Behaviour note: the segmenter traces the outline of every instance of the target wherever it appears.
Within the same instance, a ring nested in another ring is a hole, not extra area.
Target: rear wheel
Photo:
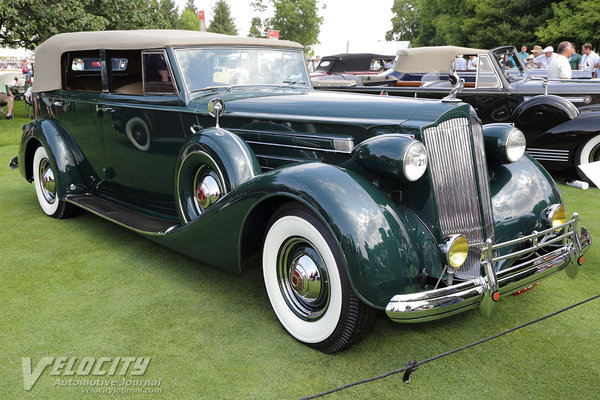
[[[48,216],[61,219],[70,217],[73,213],[75,209],[73,205],[67,203],[59,198],[57,194],[57,184],[53,170],[47,153],[44,147],[40,146],[35,150],[33,161],[33,166],[34,184],[38,201],[42,209]]]
[[[587,140],[577,151],[575,155],[575,165],[577,166],[593,162],[600,161],[600,135],[596,135]],[[584,180],[590,182],[585,175],[577,167],[577,171],[580,177]]]
[[[375,311],[361,302],[354,292],[349,282],[341,253],[334,239],[325,226],[311,211],[297,203],[290,203],[278,209],[271,219],[265,240],[263,252],[263,274],[268,295],[274,311],[284,328],[299,341],[326,353],[337,352],[355,343],[367,333],[373,324],[375,316]]]

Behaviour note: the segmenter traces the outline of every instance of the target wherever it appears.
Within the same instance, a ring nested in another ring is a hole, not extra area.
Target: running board
[[[141,213],[131,210],[93,195],[85,194],[87,195],[73,195],[67,196],[66,201],[73,204],[110,221],[142,234],[155,235],[165,235],[172,229],[179,225],[175,222],[145,215]]]

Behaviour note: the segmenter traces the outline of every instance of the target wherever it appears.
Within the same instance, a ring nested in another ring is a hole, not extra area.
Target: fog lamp
[[[447,237],[440,246],[440,248],[445,255],[447,264],[453,268],[456,269],[460,268],[463,265],[467,258],[468,252],[468,241],[463,235],[458,234]]]
[[[563,205],[559,204],[555,204],[545,209],[542,216],[544,220],[549,227],[555,228],[563,224],[567,221],[565,209]]]

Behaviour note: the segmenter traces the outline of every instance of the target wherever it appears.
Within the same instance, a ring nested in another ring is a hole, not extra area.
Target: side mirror
[[[220,99],[218,98],[214,98],[209,101],[208,105],[208,109],[209,115],[216,118],[216,127],[219,128],[219,118],[224,114],[225,110],[225,106],[224,102]]]

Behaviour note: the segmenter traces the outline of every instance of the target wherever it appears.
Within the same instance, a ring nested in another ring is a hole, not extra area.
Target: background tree
[[[474,12],[472,16],[464,21],[463,28],[468,39],[465,44],[473,47],[484,48],[490,48],[500,45],[513,45],[519,47],[524,44],[531,48],[534,44],[540,44],[543,48],[547,45],[537,37],[535,32],[537,27],[545,25],[553,16],[553,11],[547,0],[468,0],[469,5]]]
[[[568,40],[575,43],[579,49],[583,44],[588,42],[592,43],[596,49],[600,43],[600,3],[596,0],[568,0],[561,2],[552,3],[552,9],[554,16],[546,21],[536,30],[536,34],[542,42],[556,47],[559,42],[564,40]]]
[[[323,18],[318,15],[318,0],[270,0],[275,12],[270,21],[272,29],[279,30],[281,39],[296,41],[302,44],[309,52],[311,46],[319,43],[318,38],[321,23],[323,22]]]
[[[251,25],[249,30],[248,37],[260,38],[264,38],[267,37],[263,28],[263,24],[261,19],[258,17],[253,17],[251,21]]]
[[[418,0],[406,1],[395,0],[391,10],[393,14],[392,21],[392,30],[387,32],[385,37],[386,41],[399,40],[409,41],[419,36],[421,24],[418,13]]]
[[[178,8],[175,4],[173,0],[160,0],[158,8],[159,10],[159,14],[163,19],[160,28],[169,29],[176,29],[178,25],[179,19],[179,15]]]
[[[178,29],[189,30],[193,30],[200,31],[200,23],[199,18],[197,13],[187,8],[183,10],[181,15],[177,24]]]
[[[82,2],[77,0],[3,0],[0,4],[0,45],[11,47],[23,47],[31,49],[48,38],[59,33],[76,31],[97,30],[134,29],[166,27],[167,16],[161,14],[161,9],[158,0],[91,0]]]
[[[235,23],[232,17],[229,5],[223,0],[218,0],[215,5],[213,9],[213,14],[214,16],[207,30],[210,32],[225,34],[230,35],[237,35],[238,33]]]

